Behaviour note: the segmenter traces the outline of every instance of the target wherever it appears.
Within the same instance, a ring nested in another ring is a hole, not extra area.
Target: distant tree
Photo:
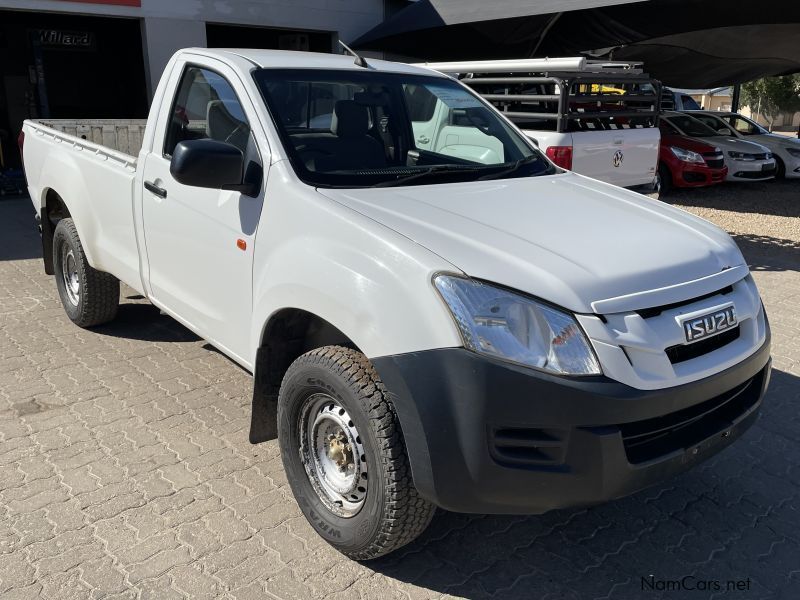
[[[793,113],[800,110],[800,75],[795,74],[783,76],[764,78],[748,82],[742,85],[741,91],[742,103],[747,106],[755,113],[764,115],[769,121],[769,129],[772,130],[775,119],[783,113]]]

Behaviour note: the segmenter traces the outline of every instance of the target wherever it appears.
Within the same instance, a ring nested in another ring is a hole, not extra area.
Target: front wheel
[[[672,176],[670,170],[664,163],[659,164],[656,180],[655,191],[661,196],[667,195],[672,190],[673,186]]]
[[[384,555],[414,540],[428,525],[436,508],[419,495],[413,484],[403,437],[398,420],[383,383],[367,358],[359,352],[344,347],[328,346],[305,353],[291,365],[282,382],[278,404],[278,434],[283,462],[292,491],[304,515],[320,536],[342,553],[356,560],[368,560]]]

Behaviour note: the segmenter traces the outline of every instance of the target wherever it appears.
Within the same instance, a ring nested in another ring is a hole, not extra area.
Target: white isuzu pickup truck
[[[252,442],[278,437],[288,480],[303,513],[324,540],[359,561],[383,555],[414,539],[428,524],[437,505],[453,512],[532,513],[611,500],[665,479],[708,458],[738,438],[755,420],[770,376],[770,331],[758,292],[739,249],[726,233],[700,218],[630,191],[559,169],[489,103],[460,82],[426,68],[343,56],[272,51],[186,49],[173,56],[156,91],[137,157],[33,120],[24,124],[23,156],[29,189],[41,226],[45,270],[54,275],[66,313],[79,327],[93,327],[115,318],[121,280],[254,374]],[[432,106],[444,115],[436,149],[418,146],[412,122]],[[105,140],[133,144],[108,125]],[[73,121],[72,132],[92,129]]]

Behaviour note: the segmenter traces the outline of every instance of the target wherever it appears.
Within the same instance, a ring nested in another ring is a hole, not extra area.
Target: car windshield
[[[465,87],[450,78],[366,70],[260,69],[253,74],[267,104],[296,173],[307,184],[322,187],[367,187],[529,176],[558,172],[529,142]]]
[[[687,115],[669,115],[668,122],[677,127],[684,135],[701,138],[708,137],[714,137],[722,135],[709,127],[695,118]]]
[[[735,136],[735,133],[726,122],[718,117],[710,115],[704,115],[692,115],[698,120],[721,135]]]
[[[731,115],[725,118],[740,134],[745,135],[768,134],[768,131],[756,123],[739,115]]]

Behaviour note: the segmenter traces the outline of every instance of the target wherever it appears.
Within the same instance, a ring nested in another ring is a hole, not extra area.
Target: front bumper
[[[456,512],[536,514],[559,508],[594,504],[627,495],[677,474],[706,459],[733,442],[754,423],[770,377],[770,340],[740,364],[694,383],[645,392],[603,377],[565,378],[481,356],[459,347],[377,358],[372,361],[393,398],[404,433],[415,485],[422,495],[442,508]]]
[[[727,176],[727,168],[723,167],[717,169],[709,167],[705,165],[686,163],[682,163],[678,171],[677,176],[672,177],[675,187],[704,187],[724,182]]]
[[[726,165],[728,169],[727,181],[755,181],[769,179],[775,176],[777,164],[773,158],[768,161],[743,161],[732,159],[726,159]]]
[[[790,178],[796,178],[800,177],[800,157],[795,157],[787,154],[784,156],[782,156],[783,161],[785,170],[785,177]]]

